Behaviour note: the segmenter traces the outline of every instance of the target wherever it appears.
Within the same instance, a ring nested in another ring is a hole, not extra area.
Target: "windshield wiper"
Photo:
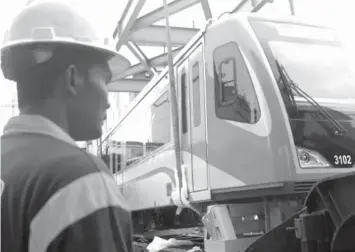
[[[342,136],[346,131],[346,130],[342,125],[338,123],[336,119],[335,119],[317,102],[303,90],[291,79],[285,69],[278,61],[279,60],[275,60],[276,64],[281,76],[284,83],[286,85],[296,92],[298,94],[305,99],[312,105],[320,112],[324,115],[327,120],[335,127],[335,135]],[[293,97],[293,101],[294,103],[294,99]]]
[[[281,74],[282,72],[282,70],[278,61],[276,60],[277,65],[278,69],[279,73],[280,71],[280,77],[277,82],[279,84],[280,80],[282,82],[283,86],[284,89],[288,97],[289,101],[294,109],[297,115],[299,114],[298,108],[292,91],[292,88],[288,85],[289,81],[286,77],[288,76],[284,74]]]

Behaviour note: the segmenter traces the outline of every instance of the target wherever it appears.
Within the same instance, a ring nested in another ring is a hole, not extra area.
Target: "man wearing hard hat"
[[[67,5],[56,2],[42,2],[28,6],[15,19],[6,35],[4,44],[1,48],[1,67],[5,77],[17,83],[19,109],[20,115],[10,119],[5,127],[1,142],[1,251],[32,252],[58,251],[63,252],[117,251],[132,252],[131,223],[130,214],[109,170],[100,159],[81,150],[74,142],[99,138],[106,111],[109,107],[107,86],[112,74],[110,64],[114,59],[118,68],[128,64],[125,58],[99,44],[97,37],[88,22]]]

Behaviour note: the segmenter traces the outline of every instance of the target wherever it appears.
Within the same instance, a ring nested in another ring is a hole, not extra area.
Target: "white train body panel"
[[[355,146],[354,109],[355,97],[342,102],[343,91],[321,91],[319,87],[322,76],[315,74],[314,80],[310,81],[309,71],[293,59],[292,51],[276,53],[291,42],[296,49],[308,46],[322,49],[324,45],[334,48],[341,47],[336,38],[323,38],[328,32],[325,28],[299,23],[292,20],[269,20],[253,15],[239,15],[235,14],[214,22],[196,36],[175,59],[174,68],[179,104],[180,134],[183,162],[190,202],[204,202],[292,193],[308,189],[315,180],[338,173],[353,171]],[[175,186],[175,161],[169,97],[169,86],[166,70],[160,75],[153,79],[136,98],[118,125],[105,139],[102,145],[105,160],[115,174],[118,183],[132,210],[139,210],[172,205],[171,193]],[[346,129],[346,134],[340,137],[331,135],[335,125],[322,117],[322,113],[298,95],[296,103],[290,108],[288,97],[277,79],[276,55],[281,55],[277,60],[284,64],[295,79],[306,80],[298,84],[308,92]],[[354,79],[344,79],[342,85],[351,92],[355,90]],[[308,36],[304,29],[326,34],[316,38],[314,33]],[[287,29],[293,29],[296,35],[286,34]],[[344,76],[348,76],[347,68],[343,66]],[[312,90],[312,81],[318,85]],[[292,109],[297,109],[297,115],[293,114]],[[317,92],[323,96],[317,98]],[[315,69],[321,68],[316,64]]]

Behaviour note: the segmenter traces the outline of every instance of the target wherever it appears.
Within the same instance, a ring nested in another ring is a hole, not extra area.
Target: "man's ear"
[[[73,96],[77,96],[78,94],[78,89],[79,89],[83,82],[82,78],[81,78],[77,69],[75,65],[70,65],[67,69],[65,73],[65,87],[67,91],[68,92]]]

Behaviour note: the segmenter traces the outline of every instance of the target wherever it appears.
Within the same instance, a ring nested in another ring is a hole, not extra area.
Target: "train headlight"
[[[315,151],[303,148],[297,147],[297,150],[298,158],[301,168],[322,168],[329,167],[330,165],[327,161],[322,155]]]

